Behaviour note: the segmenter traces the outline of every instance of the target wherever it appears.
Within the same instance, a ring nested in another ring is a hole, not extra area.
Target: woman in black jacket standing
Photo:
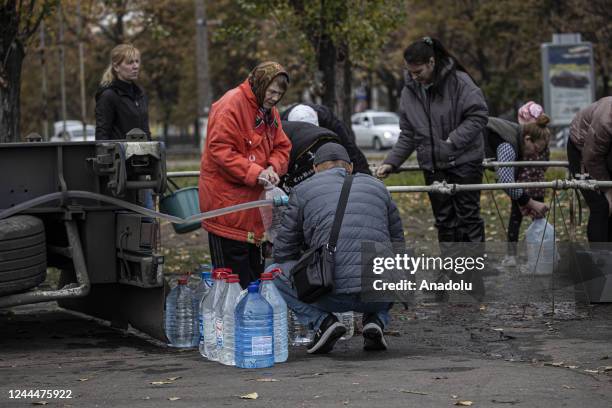
[[[394,171],[416,150],[419,164],[423,170],[426,183],[443,182],[465,184],[477,184],[482,182],[483,172],[484,144],[482,134],[488,118],[488,109],[482,92],[466,71],[438,40],[428,37],[424,37],[405,48],[404,55],[406,66],[405,85],[402,91],[400,103],[400,135],[398,141],[375,174],[382,178]],[[484,242],[484,222],[480,215],[480,191],[469,191],[451,195],[436,193],[429,194],[431,204],[435,219],[439,242]],[[484,289],[478,287],[481,281],[477,278],[475,291],[483,293]]]
[[[447,52],[438,40],[425,36],[407,47],[404,53],[407,71],[400,103],[400,123],[401,133],[398,141],[377,171],[377,177],[384,177],[397,169],[416,149],[418,162],[424,173],[426,183],[431,184],[435,181],[445,181],[449,183],[472,184],[481,183],[483,174],[482,163],[484,156],[484,146],[482,134],[488,118],[488,109],[482,92],[462,66]],[[439,242],[484,242],[484,224],[480,214],[480,191],[447,195],[433,193],[429,194],[438,232]]]
[[[111,50],[111,61],[103,75],[96,96],[96,140],[118,140],[125,139],[128,132],[134,128],[138,128],[144,131],[150,140],[150,133],[148,119],[148,104],[147,99],[143,91],[135,82],[138,78],[140,70],[140,51],[131,44],[120,44]]]

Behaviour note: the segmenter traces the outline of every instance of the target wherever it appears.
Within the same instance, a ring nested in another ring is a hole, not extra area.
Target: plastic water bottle
[[[212,291],[205,297],[201,305],[201,311],[203,318],[203,323],[204,343],[200,347],[200,353],[205,357],[213,361],[219,360],[216,345],[216,339],[214,327],[214,308],[219,299],[222,295],[225,288],[225,278],[228,272],[226,268],[218,268],[213,270],[213,280],[214,282]]]
[[[289,344],[292,346],[303,346],[307,345],[311,342],[314,335],[314,331],[310,329],[305,325],[301,324],[292,310],[289,310],[288,316],[289,336]]]
[[[220,292],[219,298],[214,302],[213,317],[213,322],[212,326],[214,331],[214,339],[216,347],[217,360],[219,360],[220,353],[223,347],[224,341],[223,335],[224,333],[223,327],[224,309],[224,304],[227,296],[230,277],[234,278],[229,268],[224,276],[224,280],[219,283],[223,285],[223,288]]]
[[[193,346],[195,327],[194,322],[196,314],[194,309],[193,296],[191,289],[187,285],[188,277],[181,277],[178,281],[178,285],[170,291],[166,299],[165,332],[171,347],[188,348]]]
[[[286,303],[273,282],[274,277],[273,272],[266,272],[261,275],[260,293],[263,298],[272,306],[273,310],[274,342],[274,363],[280,363],[285,362],[288,357],[287,309]]]
[[[543,218],[539,218],[534,220],[526,232],[525,239],[527,250],[527,261],[528,273],[539,275],[552,274],[554,267],[555,240],[554,227]]]
[[[264,189],[261,194],[260,200],[274,200],[274,206],[259,207],[263,225],[266,231],[267,240],[274,243],[278,228],[280,225],[283,214],[286,208],[284,205],[288,202],[288,197],[283,190],[275,186],[271,183],[267,182],[264,186]]]
[[[234,339],[235,333],[235,311],[241,290],[239,274],[230,274],[227,279],[227,288],[222,306],[221,325],[222,334],[221,338],[222,342],[219,352],[219,362],[226,365],[235,365],[235,343]],[[219,319],[219,315],[215,318]]]
[[[354,316],[352,311],[347,312],[339,313],[333,313],[338,318],[339,322],[345,326],[347,330],[345,334],[339,340],[347,340],[351,338],[354,334]]]
[[[195,322],[197,326],[196,332],[194,335],[194,346],[198,346],[203,340],[203,317],[201,313],[201,303],[204,298],[210,291],[212,287],[212,281],[210,269],[210,264],[200,268],[200,275],[201,279],[199,283],[193,291],[193,297],[194,307],[196,311],[196,317]]]
[[[237,367],[244,368],[259,368],[270,367],[274,365],[273,318],[273,311],[272,307],[258,292],[259,289],[257,284],[253,283],[249,285],[247,295],[237,304],[235,315],[235,362]]]

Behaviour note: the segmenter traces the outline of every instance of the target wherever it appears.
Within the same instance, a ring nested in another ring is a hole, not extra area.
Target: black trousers
[[[612,242],[612,218],[609,214],[609,205],[605,195],[598,191],[584,190],[580,190],[589,208],[590,212],[587,228],[587,237],[589,242]],[[569,169],[572,176],[581,172],[582,153],[569,138],[567,146],[567,152],[569,164]]]
[[[520,210],[520,207],[517,200],[512,200],[510,218],[508,224],[507,235],[507,239],[509,243],[513,243],[508,245],[508,253],[511,255],[516,255],[516,244],[515,244],[518,240],[521,225],[523,218],[523,216]],[[533,199],[540,202],[544,202],[544,197],[530,197]]]
[[[438,231],[438,242],[484,242],[485,238],[484,222],[480,215],[480,191],[472,191],[468,192],[462,192],[452,195],[433,193],[428,193],[435,219],[435,225]],[[478,184],[482,182],[483,172],[481,163],[472,162],[451,169],[432,172],[424,172],[426,184],[431,185],[434,181],[463,184]]]
[[[245,242],[237,241],[222,237],[209,232],[208,237],[213,268],[223,267],[232,269],[232,273],[240,275],[240,284],[243,289],[247,287],[249,283],[258,279],[264,270],[264,258],[262,252],[261,246]]]
[[[435,220],[435,225],[438,231],[438,240],[441,244],[440,249],[443,256],[448,257],[472,256],[474,257],[481,256],[482,246],[453,245],[452,242],[467,242],[480,243],[485,241],[485,235],[484,222],[480,215],[480,191],[472,191],[468,192],[461,192],[453,195],[434,193],[428,193]],[[432,172],[424,172],[426,184],[431,185],[434,181],[461,184],[478,184],[482,182],[483,170],[480,162],[471,162],[451,169]],[[464,280],[473,284],[473,290],[469,293],[479,301],[484,300],[485,289],[482,274],[472,271],[467,271],[460,277]]]

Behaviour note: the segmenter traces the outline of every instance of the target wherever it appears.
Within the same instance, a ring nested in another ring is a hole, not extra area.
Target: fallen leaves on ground
[[[492,399],[491,402],[501,404],[510,404],[512,405],[517,404],[521,401],[517,399],[515,400],[500,400]]]
[[[405,393],[420,395],[430,395],[427,393],[418,391],[408,390],[401,389],[400,392]]]
[[[240,396],[241,399],[249,399],[253,400],[258,399],[258,393],[256,392],[252,392],[254,393],[251,393]]]

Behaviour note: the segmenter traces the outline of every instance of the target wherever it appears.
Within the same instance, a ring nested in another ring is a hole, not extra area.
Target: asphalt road
[[[612,370],[612,309],[612,305],[598,305],[592,308],[577,308],[571,304],[560,304],[554,321],[546,315],[549,304],[532,304],[527,309],[507,304],[475,305],[419,303],[408,310],[395,307],[388,337],[390,351],[367,354],[361,350],[362,340],[358,334],[347,342],[339,343],[330,355],[310,356],[303,349],[291,348],[289,361],[269,369],[243,370],[203,360],[195,350],[177,351],[132,332],[120,332],[91,319],[65,311],[52,304],[31,305],[0,312],[0,407],[31,406],[35,402],[46,402],[48,406],[70,407],[217,407],[221,406],[278,407],[452,407],[463,401],[471,401],[474,407],[612,407]],[[10,390],[33,390],[38,389],[70,390],[72,399],[35,398],[10,399]],[[250,401],[239,397],[256,391],[258,398]]]

